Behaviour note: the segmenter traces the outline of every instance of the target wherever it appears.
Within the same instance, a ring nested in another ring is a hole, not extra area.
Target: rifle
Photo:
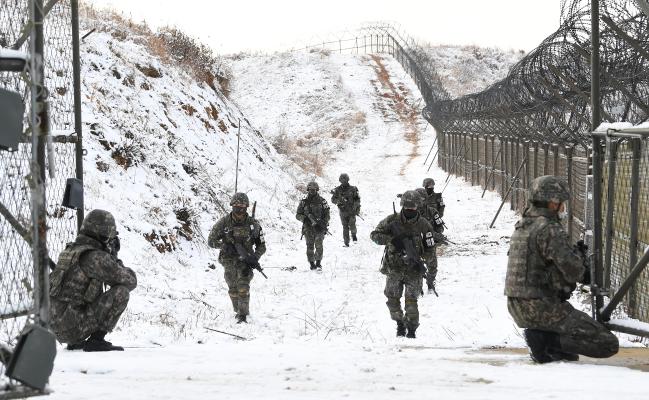
[[[237,252],[239,256],[240,260],[244,261],[250,268],[257,270],[261,273],[264,278],[268,279],[268,278],[261,267],[256,257],[251,256],[245,248],[242,243],[235,242],[234,245]],[[256,259],[253,263],[252,259],[253,257]]]
[[[438,242],[445,245],[452,244],[456,245],[458,244],[448,239],[446,236],[442,235],[442,239],[437,239],[437,243]]]
[[[583,257],[583,265],[585,269],[584,275],[580,283],[583,283],[585,285],[591,285],[591,266],[590,257],[588,254],[588,247],[583,240],[579,240],[576,244],[576,249],[580,252]]]
[[[310,221],[312,225],[312,226],[316,227],[320,226],[320,221],[315,219],[314,215],[310,213],[307,216],[307,217]],[[324,225],[324,230],[326,234],[331,235],[326,225]]]
[[[418,253],[414,243],[413,238],[409,236],[404,236],[401,241],[403,247],[401,257],[408,266],[423,274],[427,273],[427,267],[425,263]],[[399,227],[396,223],[392,223],[390,229],[393,236],[394,237],[402,236],[404,233],[403,228]]]

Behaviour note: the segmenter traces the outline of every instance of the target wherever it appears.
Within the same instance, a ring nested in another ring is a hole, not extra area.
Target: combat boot
[[[401,321],[397,321],[397,327],[396,336],[399,337],[404,337],[406,334],[406,328],[403,322]]]
[[[357,237],[355,233],[352,233],[352,239],[355,243],[357,241]]]
[[[97,339],[89,338],[84,342],[83,347],[83,352],[95,352],[118,351],[124,351],[124,348],[120,346],[116,346],[109,342],[103,339]]]
[[[537,363],[546,363],[555,361],[548,353],[548,337],[544,331],[533,329],[525,329],[523,334],[530,351],[530,356],[533,361]]]
[[[315,262],[313,261],[309,261],[310,265],[310,269],[313,270],[315,270],[317,267]]]
[[[237,324],[243,323],[247,323],[247,320],[246,315],[241,315],[237,314],[236,317]]]
[[[344,246],[347,247],[349,247],[349,241],[347,240],[344,241]]]
[[[105,340],[106,331],[97,331],[92,333],[88,339],[83,343],[83,352],[94,352],[117,351],[124,351],[124,348],[120,346],[114,346],[112,343]]]
[[[417,328],[409,326],[408,329],[406,336],[408,338],[416,338],[416,334],[415,333]]]
[[[85,340],[77,343],[68,343],[66,347],[66,350],[74,351],[77,350],[81,350],[84,348]]]
[[[316,267],[318,271],[321,271],[322,269],[321,260],[316,260]]]

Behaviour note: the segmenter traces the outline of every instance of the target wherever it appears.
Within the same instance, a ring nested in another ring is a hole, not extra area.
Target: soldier
[[[445,226],[437,207],[445,208],[441,197],[441,193],[434,193],[434,180],[431,178],[426,178],[423,183],[424,187],[416,189],[422,200],[420,210],[420,215],[431,223],[435,232],[443,234]],[[426,276],[427,287],[429,293],[435,292],[435,284],[438,268],[436,249],[430,253],[430,258],[426,260],[428,270]],[[439,244],[439,239],[435,241]]]
[[[539,363],[565,360],[578,361],[578,354],[599,358],[610,357],[618,352],[618,339],[602,325],[581,311],[575,310],[567,300],[578,282],[589,283],[590,273],[585,267],[585,255],[569,243],[569,238],[559,221],[565,210],[565,203],[570,197],[567,184],[553,176],[543,176],[533,180],[529,194],[530,205],[523,213],[521,220],[517,223],[511,240],[505,287],[505,294],[508,298],[508,310],[519,327],[524,328],[524,336],[530,350],[532,360]]]
[[[419,215],[420,196],[414,191],[406,191],[401,197],[401,212],[389,216],[380,222],[371,234],[371,239],[377,244],[386,246],[380,272],[386,275],[386,284],[384,293],[387,298],[387,304],[391,317],[397,324],[397,336],[416,337],[415,333],[419,323],[419,317],[417,299],[422,290],[422,279],[426,269],[422,256],[425,260],[430,257],[430,252],[434,251],[435,237],[440,235],[434,231],[430,223]],[[401,305],[401,298],[405,287],[405,318]]]
[[[232,212],[219,219],[210,232],[208,239],[208,245],[213,248],[220,249],[218,261],[224,266],[224,277],[228,287],[228,291],[233,307],[237,323],[247,323],[247,317],[249,313],[250,283],[253,277],[253,266],[257,265],[259,258],[266,252],[266,246],[263,231],[256,219],[248,215],[249,200],[247,194],[238,192],[234,194],[231,200]]]
[[[296,214],[296,218],[303,223],[302,229],[302,233],[306,240],[306,252],[311,270],[317,269],[322,270],[321,262],[323,255],[323,242],[325,234],[328,233],[328,226],[330,218],[330,213],[329,206],[325,199],[318,195],[319,185],[313,181],[308,183],[307,188],[307,197],[300,201]]]
[[[130,292],[138,285],[135,272],[125,266],[116,256],[120,248],[120,243],[114,218],[110,212],[96,209],[90,212],[83,221],[79,234],[74,242],[68,244],[60,256],[56,268],[50,273],[50,300],[51,326],[59,341],[68,344],[67,349],[71,350],[98,351],[123,351],[122,347],[113,345],[105,339],[106,334],[114,329],[129,300]],[[104,292],[105,285],[110,288]]]
[[[425,178],[423,181],[422,188],[418,188],[417,191],[424,197],[426,204],[432,207],[439,213],[440,217],[444,216],[445,205],[442,197],[442,193],[438,193],[434,192],[435,182],[432,178]]]
[[[344,245],[348,248],[350,237],[350,230],[352,239],[355,243],[357,240],[356,217],[360,212],[360,198],[357,187],[349,185],[349,178],[348,174],[344,173],[339,176],[340,185],[331,192],[332,194],[331,202],[339,207],[339,213],[343,228],[343,233]]]

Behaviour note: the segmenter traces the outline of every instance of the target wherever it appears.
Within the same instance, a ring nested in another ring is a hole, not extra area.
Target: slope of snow
[[[525,55],[522,51],[506,50],[495,48],[472,46],[442,45],[428,45],[421,48],[430,58],[436,71],[440,77],[445,88],[453,98],[480,91],[505,77],[511,67]]]

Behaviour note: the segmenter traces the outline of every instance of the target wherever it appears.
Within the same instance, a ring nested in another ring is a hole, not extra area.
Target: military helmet
[[[536,178],[532,182],[529,195],[532,202],[551,202],[562,203],[570,199],[570,194],[568,186],[566,182],[555,176],[547,175]]]
[[[317,191],[319,190],[319,186],[316,181],[312,181],[308,183],[307,187],[307,191],[313,190]]]
[[[425,178],[423,181],[422,186],[425,188],[430,187],[434,187],[435,185],[435,181],[431,178]]]
[[[342,183],[348,183],[350,178],[349,179],[349,175],[346,173],[342,173],[339,178],[339,182]]]
[[[231,206],[246,207],[246,209],[249,205],[249,201],[248,196],[244,193],[240,192],[236,192],[232,197],[230,203]]]
[[[89,236],[99,239],[111,239],[117,236],[117,232],[115,220],[112,214],[104,210],[96,209],[89,212],[85,217],[82,223],[80,231]]]
[[[400,207],[412,209],[417,209],[421,202],[421,196],[417,192],[413,190],[409,190],[402,194],[400,203]]]

